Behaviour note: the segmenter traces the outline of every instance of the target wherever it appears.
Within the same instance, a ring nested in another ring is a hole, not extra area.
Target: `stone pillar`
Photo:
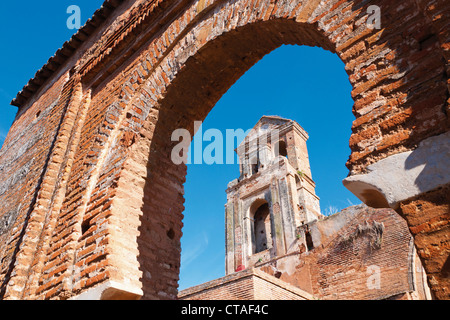
[[[280,194],[279,189],[279,184],[277,179],[273,178],[270,185],[270,189],[272,200],[272,237],[275,251],[275,255],[279,256],[285,254],[286,250],[284,235],[282,213],[282,206]]]
[[[233,273],[236,269],[235,265],[234,248],[234,210],[233,203],[229,201],[225,206],[225,223],[226,245],[226,262],[225,260],[226,273],[227,275]]]

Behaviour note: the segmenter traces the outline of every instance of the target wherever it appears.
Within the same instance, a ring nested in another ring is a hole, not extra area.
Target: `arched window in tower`
[[[263,251],[271,247],[272,238],[271,229],[270,215],[270,211],[268,203],[262,203],[256,210],[254,214],[254,242],[255,240],[254,247],[254,253],[258,253]]]

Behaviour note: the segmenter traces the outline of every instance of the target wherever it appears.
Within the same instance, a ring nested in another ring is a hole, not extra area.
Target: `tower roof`
[[[282,127],[290,124],[299,129],[306,138],[309,138],[306,132],[296,121],[278,116],[272,115],[263,115],[258,121],[238,147],[238,148],[242,146],[246,141],[250,141],[256,138],[274,130],[277,129],[281,131]]]
[[[282,125],[283,124],[295,122],[293,120],[284,118],[279,116],[269,116],[263,115],[254,127],[255,128],[264,124],[272,124],[276,126]]]

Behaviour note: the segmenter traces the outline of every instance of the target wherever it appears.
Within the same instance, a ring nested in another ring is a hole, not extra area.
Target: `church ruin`
[[[247,70],[268,53],[284,44],[316,46],[335,53],[343,62],[352,87],[354,120],[349,145],[352,150],[346,165],[350,173],[344,185],[370,207],[338,216],[352,216],[340,238],[321,248],[316,245],[329,239],[326,220],[309,226],[313,247],[325,255],[307,254],[304,266],[284,263],[284,258],[260,268],[267,273],[274,269],[283,281],[296,274],[291,283],[313,274],[317,282],[300,281],[305,291],[314,292],[324,290],[313,286],[327,284],[323,297],[340,292],[348,271],[367,273],[367,268],[353,269],[355,256],[368,263],[355,246],[371,232],[375,222],[384,224],[383,242],[378,253],[389,240],[402,246],[407,242],[389,239],[389,221],[398,228],[397,237],[412,237],[409,249],[415,245],[433,295],[438,299],[450,299],[450,230],[449,121],[450,1],[444,0],[369,1],[380,9],[380,30],[368,22],[370,13],[367,1],[357,0],[105,0],[103,5],[72,38],[61,47],[23,88],[12,102],[19,110],[0,152],[0,299],[177,299],[186,166],[170,162],[171,134],[176,128],[187,128],[192,134],[194,121],[202,121],[220,98]],[[276,249],[276,254],[289,253],[294,226],[283,224],[285,241],[272,231],[272,249],[268,236],[254,250],[263,255]],[[313,185],[306,169],[299,168],[305,202],[306,222],[314,211]],[[265,222],[256,228],[267,231],[275,226],[267,224],[267,208],[260,208],[278,195],[271,192],[251,209]],[[230,271],[254,251],[248,244],[239,255],[238,247],[228,250]],[[348,270],[332,269],[334,258],[347,245],[356,252],[347,258]],[[275,182],[274,190],[295,184],[295,175],[289,175]],[[402,292],[415,281],[402,280],[397,292]],[[227,206],[229,215],[241,212],[234,204]],[[289,162],[296,157],[285,140]],[[314,225],[318,231],[319,242],[314,241]],[[291,218],[302,220],[304,216],[299,212]],[[287,214],[286,208],[271,208]],[[243,226],[249,221],[234,219]],[[246,178],[256,180],[259,172]]]
[[[240,177],[229,183],[227,190],[227,200],[225,217],[226,231],[226,277],[180,291],[180,298],[186,300],[195,299],[263,299],[309,300],[316,299],[430,299],[431,295],[426,280],[425,274],[405,222],[391,209],[371,209],[363,205],[348,208],[330,217],[324,217],[320,212],[319,199],[315,193],[315,184],[312,178],[307,147],[308,134],[297,122],[279,117],[263,116],[237,149],[240,162]]]

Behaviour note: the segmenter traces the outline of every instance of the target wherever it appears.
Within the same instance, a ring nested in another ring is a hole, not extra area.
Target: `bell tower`
[[[306,142],[309,138],[306,132],[297,122],[274,116],[263,116],[236,150],[240,164],[240,177],[230,182],[227,189],[226,218],[226,273],[229,274],[241,269],[250,267],[263,260],[273,259],[286,254],[302,250],[308,250],[308,237],[301,225],[321,218],[319,199],[315,193],[315,184],[312,178]]]

